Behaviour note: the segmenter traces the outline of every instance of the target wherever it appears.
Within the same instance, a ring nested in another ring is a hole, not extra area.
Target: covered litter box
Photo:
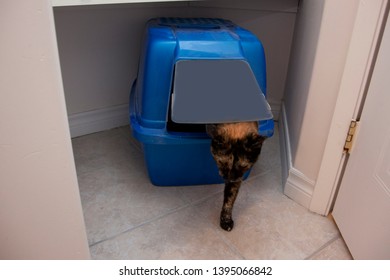
[[[130,120],[133,136],[142,143],[149,176],[154,185],[167,186],[210,184],[223,182],[210,151],[210,139],[205,130],[205,123],[224,123],[244,121],[259,121],[259,134],[268,137],[273,135],[274,125],[270,108],[265,98],[266,88],[266,69],[264,51],[261,42],[251,33],[227,20],[204,18],[156,18],[148,22],[145,31],[137,79],[133,84],[130,96]]]

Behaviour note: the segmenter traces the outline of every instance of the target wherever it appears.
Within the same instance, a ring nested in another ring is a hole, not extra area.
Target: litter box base
[[[144,144],[143,147],[149,177],[153,185],[158,186],[185,186],[198,185],[221,184],[225,182],[220,175],[216,164],[210,152],[210,141],[204,141],[204,143],[193,145],[168,145]],[[245,180],[249,175],[249,171],[245,175]]]

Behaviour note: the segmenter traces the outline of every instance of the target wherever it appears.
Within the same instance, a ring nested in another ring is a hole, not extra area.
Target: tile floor
[[[172,187],[155,187],[149,182],[140,145],[132,138],[128,126],[72,139],[83,209],[92,259],[352,259],[332,219],[311,213],[287,197],[282,193],[281,170],[278,133],[277,128],[274,136],[266,141],[259,161],[254,167],[248,180],[242,185],[233,213],[235,227],[232,232],[223,231],[219,226],[219,215],[223,197],[223,185]]]

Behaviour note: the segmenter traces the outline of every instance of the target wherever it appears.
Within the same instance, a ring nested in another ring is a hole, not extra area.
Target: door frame
[[[315,185],[309,209],[312,211],[322,215],[328,215],[332,208],[348,157],[343,151],[346,137],[351,120],[358,120],[371,77],[383,30],[387,17],[389,2],[388,0],[379,0],[365,1],[361,0],[359,4],[345,66],[341,82],[333,116],[318,176]]]

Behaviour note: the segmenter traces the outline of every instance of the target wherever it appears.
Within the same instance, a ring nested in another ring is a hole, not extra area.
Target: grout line
[[[222,192],[221,190],[220,192],[218,192],[198,200],[191,203],[188,203],[182,206],[179,206],[170,210],[163,214],[147,220],[129,228],[123,231],[106,238],[95,242],[89,245],[90,248],[94,246],[109,240],[115,239],[117,237],[121,235],[132,231],[136,229],[169,216],[182,210],[188,208],[192,206],[195,206],[209,199],[214,196],[216,196]]]
[[[220,239],[224,243],[225,243],[230,250],[241,259],[243,260],[247,260],[246,259],[236,247],[230,242],[227,239],[225,235],[220,233],[218,230],[219,229],[214,229],[214,231],[216,234]]]
[[[250,173],[249,177],[243,182],[249,182],[254,181],[254,180],[264,176],[272,172],[270,171],[272,170],[268,170],[264,171],[258,174],[256,174],[252,176],[251,175]]]
[[[190,207],[198,205],[214,197],[215,198],[223,193],[223,189],[207,196],[201,198],[192,202],[189,202],[184,199],[182,199],[184,203],[182,206],[175,207],[160,215],[149,219],[130,227],[127,229],[108,237],[93,243],[89,245],[90,248],[94,246],[116,238],[121,235],[132,231],[136,229],[152,223],[169,216],[182,210]],[[230,242],[226,235],[217,228],[213,228],[213,231],[220,240],[238,257],[244,260],[246,259],[237,248]],[[249,177],[244,183],[246,184],[251,183],[257,179],[270,173],[271,173],[271,170],[267,170],[260,173]],[[124,128],[119,128],[118,134],[121,137],[125,137],[133,148],[139,149],[140,148],[134,144],[129,138],[127,133],[122,129]],[[335,241],[339,236],[337,236],[328,242],[311,255],[310,256],[314,255],[320,251],[328,245]],[[120,162],[127,162],[125,159]],[[89,171],[83,173],[88,173]]]
[[[222,190],[216,191],[216,192],[204,197],[200,198],[197,200],[191,202],[187,202],[187,200],[184,201],[189,205],[187,206],[195,206],[201,203],[202,203],[207,200],[214,196],[216,196],[224,192],[224,189],[220,189]]]
[[[186,208],[187,206],[186,204],[185,206],[181,206],[174,208],[163,214],[147,220],[129,228],[125,230],[106,238],[95,242],[89,245],[90,248],[94,246],[109,240],[115,239],[117,237],[121,235],[132,231],[143,226],[151,223],[155,221],[159,220],[163,218],[179,211]]]
[[[307,257],[306,256],[305,260],[309,260],[311,259],[318,254],[327,247],[337,240],[341,237],[340,233],[338,233],[338,234],[323,245],[320,247]]]

